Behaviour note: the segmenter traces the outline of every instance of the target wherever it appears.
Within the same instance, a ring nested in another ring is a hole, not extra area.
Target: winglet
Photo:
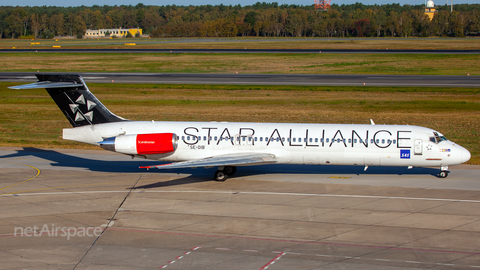
[[[371,119],[370,118],[371,125],[375,125],[374,121]]]

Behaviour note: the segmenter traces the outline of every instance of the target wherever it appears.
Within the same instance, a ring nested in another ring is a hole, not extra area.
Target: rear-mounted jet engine
[[[143,134],[125,135],[108,138],[98,143],[103,149],[130,155],[147,155],[164,154],[174,152],[177,148],[178,143],[176,134],[170,133],[157,133],[155,134]]]

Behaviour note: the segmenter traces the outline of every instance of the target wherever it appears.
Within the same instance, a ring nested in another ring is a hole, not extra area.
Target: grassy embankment
[[[135,54],[57,53],[2,53],[0,71],[61,72],[159,72],[216,73],[272,73],[307,74],[388,74],[397,75],[401,74],[420,75],[480,75],[480,55],[424,54],[179,54],[161,53],[149,54],[145,53]]]
[[[168,85],[141,85],[95,84],[91,83],[90,88],[99,99],[112,111],[126,118],[134,120],[199,121],[295,122],[318,123],[369,123],[370,117],[378,124],[405,124],[425,126],[438,130],[450,139],[468,148],[472,154],[471,163],[480,164],[480,90],[475,88],[433,88],[395,87],[391,88],[377,87],[323,87],[279,86]],[[0,83],[0,146],[9,146],[48,148],[70,148],[99,149],[95,147],[62,140],[62,128],[70,127],[68,122],[45,91],[41,89],[27,90],[11,90],[6,88],[16,83]]]

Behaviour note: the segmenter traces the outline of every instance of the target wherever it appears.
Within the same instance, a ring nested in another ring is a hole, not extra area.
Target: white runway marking
[[[332,194],[324,194],[302,193],[291,193],[269,192],[254,192],[242,191],[244,192],[236,191],[204,191],[206,190],[199,191],[185,190],[187,191],[177,190],[170,190],[166,191],[162,190],[139,190],[137,191],[132,191],[132,193],[196,193],[219,194],[231,194],[238,195],[242,194],[261,195],[271,195],[294,196],[306,196],[329,197],[359,198],[384,199],[395,199],[410,200],[433,201],[456,202],[480,203],[480,200],[447,199],[439,198],[406,197],[381,196],[363,195],[354,195]],[[80,191],[78,192],[59,192],[37,193],[26,193],[6,194],[0,195],[0,197],[11,196],[21,196],[50,195],[73,194],[84,194],[107,193],[124,193],[127,191]]]

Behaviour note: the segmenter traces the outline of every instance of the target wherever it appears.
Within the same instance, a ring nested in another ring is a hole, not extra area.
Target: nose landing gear
[[[448,175],[448,166],[443,166],[442,165],[441,170],[438,176],[440,178],[446,178]]]

